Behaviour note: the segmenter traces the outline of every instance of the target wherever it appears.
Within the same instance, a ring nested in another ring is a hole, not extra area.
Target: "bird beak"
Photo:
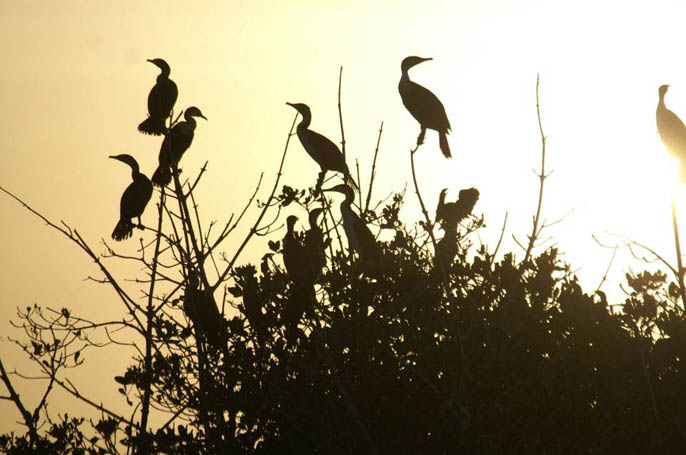
[[[204,116],[205,115],[200,114],[200,117],[206,120],[207,121],[209,120]]]
[[[295,107],[293,103],[287,102],[286,101],[286,105],[293,107]]]
[[[153,60],[151,59],[146,59],[147,62],[153,63]]]
[[[108,158],[112,159],[116,159],[116,156],[109,156]]]
[[[433,58],[424,58],[423,57],[422,62],[427,61],[433,60]]]

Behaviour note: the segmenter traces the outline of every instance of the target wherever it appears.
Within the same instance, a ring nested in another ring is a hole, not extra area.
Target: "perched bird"
[[[479,196],[478,190],[474,188],[461,190],[457,201],[453,202],[445,202],[447,187],[441,191],[436,211],[436,221],[439,222],[444,230],[448,227],[456,225],[463,219],[470,214]]]
[[[310,229],[305,234],[304,244],[313,276],[315,279],[321,274],[322,270],[326,263],[325,244],[323,232],[317,222],[318,217],[323,212],[323,208],[316,208],[309,212],[309,221]]]
[[[292,289],[292,302],[289,308],[290,317],[288,319],[297,325],[297,322],[304,312],[311,316],[315,316],[313,310],[316,303],[316,297],[314,287],[315,278],[311,264],[305,247],[295,233],[294,226],[297,220],[296,216],[291,215],[287,219],[287,232],[283,239],[283,258],[286,271],[294,285]]]
[[[262,312],[259,294],[259,284],[256,275],[257,271],[253,265],[248,265],[237,267],[235,271],[236,284],[241,287],[243,304],[243,312],[260,345],[263,345],[267,335],[267,328],[266,321]]]
[[[297,127],[297,135],[304,149],[320,167],[321,171],[319,178],[319,182],[323,182],[326,171],[334,171],[342,173],[346,182],[354,188],[358,189],[357,184],[352,177],[349,170],[344,157],[337,145],[323,135],[313,131],[308,128],[312,118],[310,109],[307,105],[300,103],[285,103],[296,109],[303,118]]]
[[[189,107],[184,113],[184,117],[185,121],[178,122],[165,137],[162,143],[158,159],[159,163],[158,167],[153,175],[152,180],[156,186],[162,187],[168,184],[171,180],[171,167],[177,165],[185,152],[190,146],[194,136],[194,132],[197,124],[194,117],[199,117],[208,120],[197,107]]]
[[[444,237],[437,243],[434,259],[434,267],[438,270],[440,266],[446,271],[457,254],[457,227],[459,223],[471,213],[479,197],[479,192],[475,188],[465,189],[460,191],[458,200],[453,203],[443,203],[446,190],[442,190],[437,211],[436,219],[441,221],[441,225],[445,232]]]
[[[309,261],[307,250],[295,233],[294,226],[298,218],[292,215],[287,217],[287,231],[283,239],[283,258],[286,271],[288,275],[294,283],[308,285],[314,282],[312,271]]]
[[[199,289],[200,281],[196,271],[190,271],[186,285],[183,306],[184,312],[192,322],[197,337],[202,338],[209,342],[212,346],[219,347],[225,332],[225,323],[223,318],[218,309],[213,296],[210,291],[204,291]]]
[[[666,94],[670,85],[663,85],[659,87],[659,100],[656,112],[656,120],[658,132],[663,143],[669,152],[680,161],[680,174],[682,182],[686,182],[686,127],[679,117],[667,108],[664,101],[665,94]]]
[[[375,238],[363,220],[353,211],[351,206],[354,199],[354,192],[348,185],[341,184],[322,191],[340,192],[345,195],[345,199],[341,202],[340,207],[344,229],[350,248],[358,253],[363,263],[368,263],[376,267],[380,265],[381,261],[381,251],[379,246],[376,242]]]
[[[141,217],[152,194],[152,185],[149,179],[139,171],[139,165],[131,155],[125,154],[108,157],[129,164],[132,170],[132,177],[133,181],[126,189],[122,195],[120,203],[120,219],[117,224],[112,233],[112,238],[117,241],[123,240],[131,236],[134,225],[131,220],[138,217],[138,225],[142,229]]]
[[[146,60],[160,68],[161,72],[158,76],[156,84],[151,90],[148,96],[148,118],[141,123],[138,127],[139,131],[146,134],[157,135],[161,135],[166,133],[165,121],[170,115],[173,107],[178,95],[178,90],[176,84],[169,78],[170,68],[165,60],[159,58]]]
[[[399,83],[398,88],[403,104],[415,119],[419,122],[421,129],[417,142],[418,145],[423,143],[424,138],[427,128],[435,130],[439,133],[439,142],[440,148],[446,158],[451,158],[451,153],[447,139],[447,135],[451,128],[443,105],[439,99],[429,90],[422,86],[410,80],[408,73],[409,69],[418,64],[431,59],[414,56],[409,56],[404,59],[401,65],[402,74]]]

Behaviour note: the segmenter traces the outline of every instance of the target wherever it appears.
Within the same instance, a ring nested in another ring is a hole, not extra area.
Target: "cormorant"
[[[318,217],[323,212],[323,208],[314,208],[309,214],[309,219],[310,229],[305,234],[304,245],[306,250],[313,276],[315,279],[320,275],[322,270],[326,263],[325,245],[323,233],[317,222]]]
[[[162,187],[168,184],[171,180],[171,167],[178,164],[184,153],[188,149],[192,142],[196,125],[195,117],[200,117],[207,120],[198,108],[193,106],[188,108],[184,113],[184,117],[185,121],[178,122],[165,137],[162,143],[158,159],[159,163],[158,167],[153,175],[152,181],[157,187]]]
[[[236,282],[240,287],[242,291],[242,297],[244,309],[244,313],[249,323],[251,328],[255,334],[258,342],[262,345],[266,339],[267,331],[266,322],[262,313],[259,295],[259,286],[255,267],[251,265],[236,267]]]
[[[167,130],[165,124],[166,119],[170,116],[173,107],[178,95],[178,90],[176,84],[169,78],[170,68],[166,61],[160,58],[155,59],[148,59],[147,61],[159,67],[161,71],[157,78],[157,82],[148,95],[148,118],[141,123],[138,127],[139,131],[146,134],[157,135],[165,134]]]
[[[441,191],[436,211],[436,221],[440,223],[444,230],[449,226],[456,225],[460,221],[470,214],[479,196],[478,190],[474,188],[461,190],[457,201],[453,202],[445,202],[447,187]]]
[[[139,226],[142,230],[142,223],[140,218],[144,211],[146,206],[152,195],[152,185],[150,181],[144,174],[140,173],[138,162],[130,155],[124,154],[108,157],[129,164],[132,170],[132,177],[133,181],[126,189],[122,195],[120,203],[120,219],[117,224],[112,233],[112,238],[117,241],[123,240],[131,236],[134,225],[131,220],[137,217]]]
[[[665,95],[670,85],[662,85],[659,89],[659,100],[656,112],[656,120],[658,132],[663,143],[669,152],[680,161],[680,175],[683,182],[686,182],[686,127],[679,117],[667,108],[664,101]]]
[[[475,188],[465,189],[460,191],[458,200],[453,203],[444,203],[446,189],[441,192],[441,196],[437,210],[436,219],[441,221],[441,225],[445,232],[444,237],[440,240],[436,246],[434,261],[434,267],[437,268],[441,265],[446,271],[457,254],[457,227],[459,223],[471,213],[479,197],[479,192]]]
[[[451,128],[443,105],[439,99],[429,90],[422,86],[411,81],[408,74],[409,69],[418,64],[428,60],[432,60],[432,58],[423,58],[415,56],[409,56],[404,59],[401,65],[402,76],[399,82],[398,88],[403,104],[415,119],[419,122],[421,129],[417,142],[419,144],[423,143],[424,138],[427,128],[435,130],[439,133],[439,140],[440,148],[446,158],[451,158],[451,153],[447,139],[447,135]]]
[[[336,171],[343,174],[346,182],[356,189],[358,189],[357,184],[352,177],[349,170],[344,157],[337,145],[323,135],[308,129],[312,118],[310,109],[306,104],[298,103],[285,103],[296,109],[303,118],[297,127],[297,135],[304,149],[319,166],[321,170],[319,182],[323,182],[326,171]]]
[[[213,296],[210,292],[199,289],[200,283],[199,277],[195,271],[191,271],[188,277],[185,292],[183,307],[185,313],[189,318],[193,324],[197,336],[202,336],[213,346],[218,347],[219,343],[222,339],[225,328],[224,320],[218,309]]]
[[[296,216],[291,215],[287,219],[287,232],[283,239],[283,258],[286,271],[293,283],[292,303],[290,308],[291,316],[291,322],[297,321],[303,312],[307,312],[309,316],[314,316],[313,309],[316,302],[316,298],[314,288],[315,279],[306,248],[295,234],[294,227],[297,220]]]
[[[376,267],[381,264],[381,252],[379,246],[376,242],[375,238],[363,220],[352,210],[351,206],[354,199],[354,192],[350,187],[344,184],[340,184],[322,191],[332,191],[341,193],[345,195],[345,200],[341,202],[340,207],[344,229],[350,248],[358,253],[363,263],[369,262]]]

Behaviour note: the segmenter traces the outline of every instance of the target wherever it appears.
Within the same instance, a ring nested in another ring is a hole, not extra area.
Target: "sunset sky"
[[[679,214],[686,210],[683,186],[677,188],[676,167],[660,143],[654,122],[658,86],[669,82],[668,107],[686,119],[686,26],[686,3],[677,1],[626,2],[482,1],[207,1],[121,2],[0,0],[0,40],[4,48],[0,76],[0,150],[0,185],[12,191],[53,221],[63,220],[78,231],[99,252],[118,219],[120,195],[131,179],[128,167],[106,157],[126,152],[134,156],[149,177],[155,169],[161,139],[137,133],[136,127],[146,116],[146,99],[159,71],[145,59],[162,57],[171,65],[171,77],[180,88],[176,109],[197,105],[209,120],[199,120],[193,145],[181,162],[185,173],[194,175],[206,160],[209,168],[197,193],[205,220],[224,220],[241,209],[264,170],[263,198],[269,193],[294,112],[285,102],[306,102],[313,111],[312,129],[339,143],[337,96],[339,67],[344,66],[342,97],[348,164],[352,169],[359,160],[362,188],[366,188],[379,126],[384,121],[374,196],[380,197],[411,184],[409,152],[418,135],[418,125],[402,105],[397,89],[402,59],[411,54],[434,59],[411,69],[410,78],[432,90],[442,101],[454,130],[449,137],[454,159],[443,159],[433,130],[416,156],[421,191],[432,213],[440,190],[449,187],[448,199],[455,199],[459,190],[474,186],[482,193],[474,212],[484,214],[488,227],[472,240],[495,247],[506,212],[510,215],[501,252],[518,251],[511,235],[525,241],[536,206],[538,183],[532,171],[541,161],[535,98],[536,74],[541,76],[540,95],[543,125],[548,138],[547,167],[554,171],[546,183],[543,214],[550,221],[569,215],[549,231],[590,292],[598,285],[613,252],[594,243],[592,233],[611,244],[620,241],[608,231],[640,241],[675,262],[670,212],[670,194],[676,189]],[[99,271],[81,251],[5,195],[0,193],[2,268],[0,283],[0,355],[8,367],[29,368],[7,338],[21,334],[8,324],[18,305],[64,306],[93,319],[121,318],[122,310],[109,288],[83,280]],[[111,360],[86,352],[88,370],[98,378],[80,380],[83,390],[113,404],[117,399]],[[314,184],[318,168],[295,140],[286,159],[283,183],[303,187]],[[644,267],[624,250],[619,253],[604,288],[616,301],[622,298],[619,285],[626,270]],[[13,426],[18,415],[10,402],[1,401],[0,433]],[[403,214],[406,221],[419,220],[418,202],[409,190]],[[239,263],[248,262],[265,248],[266,239],[257,238]],[[229,252],[250,226],[246,221],[225,246]],[[62,396],[50,410],[64,413],[72,402]],[[134,251],[139,231],[119,248]],[[152,225],[155,216],[152,202],[142,221]],[[19,390],[29,393],[32,386],[19,382]],[[136,271],[114,267],[130,278]]]

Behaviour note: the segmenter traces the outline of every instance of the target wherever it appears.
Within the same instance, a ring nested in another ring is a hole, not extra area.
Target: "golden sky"
[[[488,226],[479,237],[494,248],[506,212],[509,218],[503,251],[514,249],[511,234],[524,241],[535,209],[538,184],[532,170],[540,163],[540,145],[535,106],[535,76],[540,71],[542,116],[548,140],[548,166],[555,171],[547,182],[543,212],[551,221],[573,210],[564,221],[549,230],[590,290],[597,285],[612,254],[592,241],[591,233],[616,242],[606,231],[624,234],[674,259],[668,196],[676,180],[673,165],[656,136],[655,119],[658,85],[671,83],[666,105],[686,118],[685,3],[677,1],[395,1],[181,1],[121,2],[0,0],[0,36],[3,52],[0,74],[0,184],[23,198],[52,220],[65,220],[101,252],[100,238],[108,239],[118,217],[120,195],[131,179],[127,166],[106,157],[122,153],[133,154],[149,177],[155,168],[161,138],[140,135],[135,128],[146,117],[146,97],[159,71],[145,59],[164,57],[180,90],[176,109],[197,105],[210,121],[200,119],[193,144],[181,166],[191,176],[209,159],[209,169],[198,192],[205,220],[225,220],[248,200],[261,171],[266,171],[262,196],[271,185],[294,112],[285,102],[304,102],[313,109],[312,129],[340,142],[336,94],[339,66],[344,66],[342,98],[349,167],[359,162],[366,187],[379,124],[385,121],[378,166],[377,197],[410,183],[409,152],[418,134],[418,126],[402,105],[397,90],[401,60],[410,54],[434,58],[409,72],[413,80],[431,89],[443,102],[454,130],[449,137],[454,159],[443,159],[433,130],[417,156],[417,170],[425,200],[432,212],[440,189],[448,186],[451,201],[460,189],[475,186],[482,193],[475,212],[485,214]],[[19,306],[35,304],[66,307],[99,320],[122,316],[110,289],[82,280],[99,272],[85,255],[6,196],[0,195],[2,261],[0,279],[0,333],[12,335],[7,321]],[[319,170],[296,141],[289,150],[283,183],[311,187]],[[114,386],[111,359],[92,355],[85,367],[98,378],[82,379],[83,391],[103,394],[103,384]],[[619,298],[618,283],[626,269],[642,267],[623,251],[614,266],[606,290]],[[0,355],[12,367],[25,365],[9,342],[0,342]],[[0,431],[11,426],[17,415],[9,402],[0,402]],[[418,219],[416,197],[408,190],[405,213],[407,219]],[[68,410],[66,398],[52,406],[53,412]],[[255,239],[252,252],[262,251],[266,239]],[[152,202],[142,220],[153,223]],[[125,251],[137,247],[136,239],[119,246]],[[234,239],[241,239],[249,227],[245,223]],[[678,207],[686,207],[686,199],[677,198]]]

